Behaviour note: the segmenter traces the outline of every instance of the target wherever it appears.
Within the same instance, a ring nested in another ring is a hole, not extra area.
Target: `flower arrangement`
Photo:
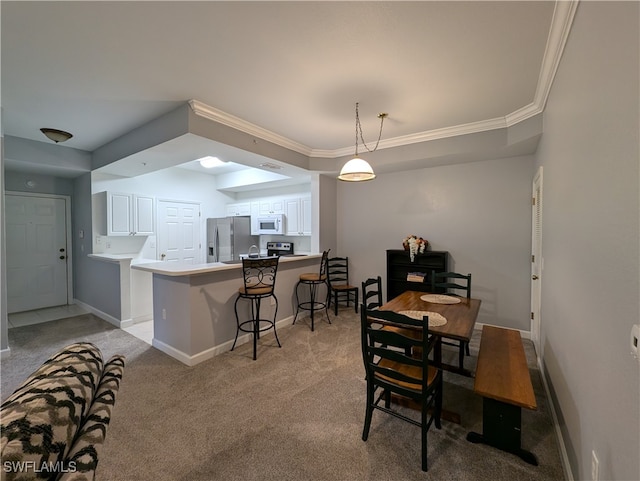
[[[421,237],[417,237],[416,235],[410,235],[403,239],[403,245],[405,249],[409,251],[410,255],[411,262],[413,262],[416,254],[420,253],[424,253],[429,244],[427,240]]]

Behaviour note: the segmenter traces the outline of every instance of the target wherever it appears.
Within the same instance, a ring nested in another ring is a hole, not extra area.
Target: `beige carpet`
[[[420,471],[420,429],[376,411],[368,442],[361,441],[364,413],[365,385],[359,338],[359,317],[345,307],[331,325],[321,318],[312,334],[306,319],[277,331],[283,348],[278,348],[271,333],[259,341],[257,362],[251,359],[251,342],[190,368],[91,314],[38,325],[9,329],[9,339],[12,356],[1,364],[3,400],[31,372],[59,348],[79,340],[95,342],[106,356],[116,352],[127,355],[127,366],[97,470],[97,481],[159,480],[183,481],[320,480],[493,480],[538,480],[555,481],[564,479],[557,443],[530,341],[525,343],[539,408],[534,412],[522,410],[523,446],[537,455],[540,466],[531,466],[514,456],[484,445],[466,442],[467,431],[482,431],[482,399],[472,393],[473,380],[445,372],[444,407],[462,414],[462,425],[444,422],[442,430],[432,428],[429,433],[429,473]],[[471,344],[471,356],[466,359],[467,367],[474,368],[480,332],[476,333]],[[455,359],[455,350],[447,353]]]

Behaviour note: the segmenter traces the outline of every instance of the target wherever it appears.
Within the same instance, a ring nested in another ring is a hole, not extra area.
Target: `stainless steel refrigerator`
[[[251,235],[251,220],[250,216],[234,216],[236,217],[214,218],[207,218],[207,262],[222,262],[226,261],[239,260],[241,254],[248,254],[251,246],[254,245],[259,247],[259,236]]]

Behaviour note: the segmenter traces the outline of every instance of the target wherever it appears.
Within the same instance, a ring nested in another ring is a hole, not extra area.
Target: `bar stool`
[[[311,323],[311,330],[314,331],[314,311],[324,309],[326,313],[329,324],[331,324],[328,312],[330,290],[327,279],[327,266],[329,250],[323,252],[319,272],[305,273],[301,274],[298,282],[295,287],[295,292],[297,308],[293,323],[295,324],[299,310],[306,310],[310,311]],[[310,301],[299,302],[298,292],[298,288],[301,284],[309,286],[310,294]],[[324,302],[317,301],[317,290],[318,286],[323,284],[327,286],[327,297]]]
[[[260,333],[273,328],[278,347],[281,347],[277,334],[275,323],[278,306],[278,301],[274,292],[279,256],[264,258],[242,258],[243,284],[239,289],[234,306],[237,324],[237,329],[235,339],[231,351],[234,350],[240,331],[244,332],[253,333],[253,360],[256,360],[257,341],[260,337]],[[275,308],[273,320],[260,318],[261,299],[273,296],[275,300]],[[251,306],[251,319],[240,323],[238,314],[237,307],[239,299],[249,299]]]

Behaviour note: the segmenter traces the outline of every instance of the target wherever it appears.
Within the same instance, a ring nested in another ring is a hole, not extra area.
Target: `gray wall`
[[[74,180],[74,197],[73,234],[75,241],[73,264],[74,268],[74,298],[88,305],[117,319],[121,319],[120,278],[119,264],[98,261],[87,257],[92,248],[91,234],[92,230],[91,174],[84,174]],[[86,233],[83,239],[78,239],[78,233],[81,229]]]
[[[639,4],[635,2],[581,2],[544,114],[544,134],[536,156],[544,174],[543,197],[542,253],[544,260],[542,278],[541,340],[544,367],[560,423],[574,479],[591,479],[591,452],[597,452],[601,480],[640,480],[640,388],[638,363],[630,357],[629,341],[631,325],[639,322],[639,128]]]
[[[29,174],[21,172],[5,172],[5,176],[4,183],[6,191],[26,192],[46,194],[65,195],[72,196],[73,192],[73,179],[57,177],[46,175]],[[27,186],[28,181],[34,182],[34,187]]]
[[[6,289],[6,270],[5,268],[6,262],[5,223],[4,218],[4,206],[5,202],[4,195],[4,136],[0,125],[0,351],[9,353],[8,338],[7,296]]]
[[[472,295],[483,300],[478,321],[528,331],[530,326],[531,185],[534,160],[532,156],[517,157],[380,175],[371,183],[338,183],[338,207],[337,212],[338,252],[349,257],[352,281],[359,283],[368,277],[381,275],[386,291],[386,249],[402,249],[402,240],[406,235],[415,234],[430,240],[432,250],[450,251],[449,268],[458,272],[472,273]]]

